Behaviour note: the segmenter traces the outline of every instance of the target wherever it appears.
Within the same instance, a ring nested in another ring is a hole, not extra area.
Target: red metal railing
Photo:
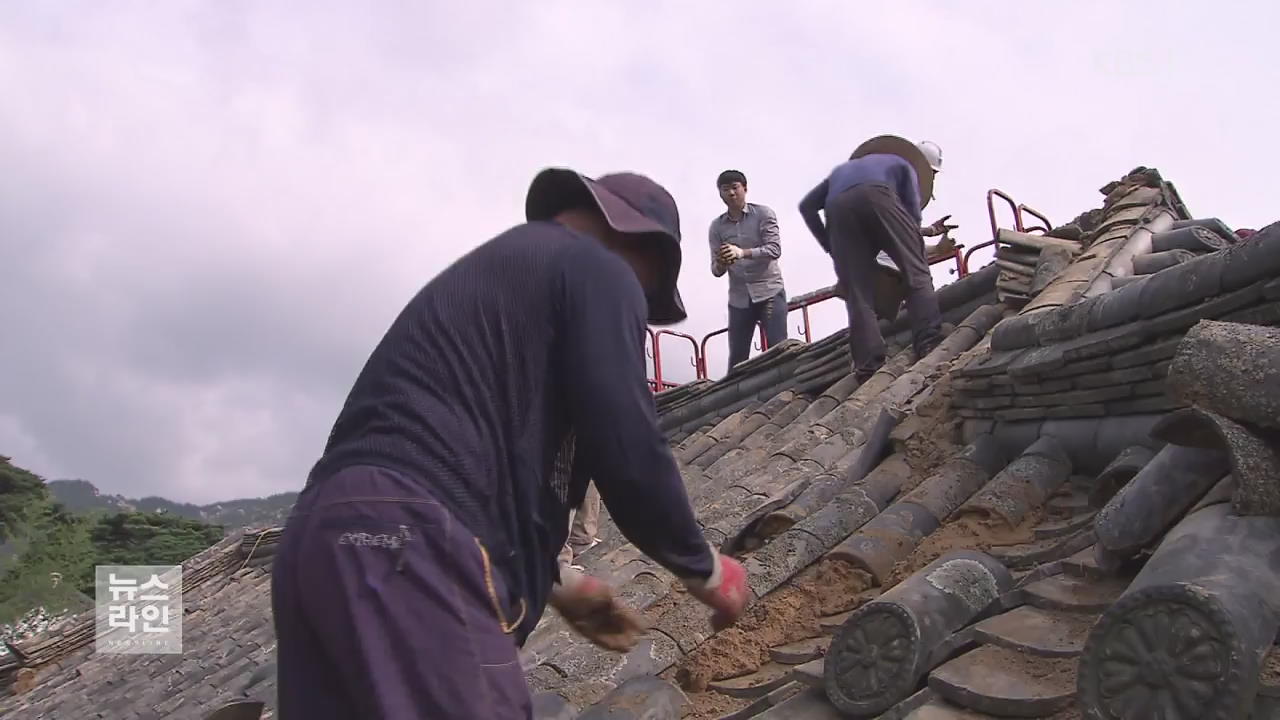
[[[957,275],[957,278],[962,278],[966,276],[968,272],[963,260],[962,250],[966,247],[961,243],[956,243],[950,252],[940,255],[931,256],[928,260],[929,265],[937,264],[950,261],[955,263],[955,267],[949,270],[950,274]]]
[[[1046,216],[1038,211],[1024,204],[1019,204],[1008,194],[998,189],[993,188],[988,191],[986,200],[992,236],[990,240],[977,244],[964,253],[961,263],[966,275],[969,271],[969,258],[980,249],[998,245],[999,224],[996,219],[994,199],[998,197],[1005,201],[1010,208],[1013,216],[1014,230],[1021,232],[1041,231],[1046,234],[1053,225]],[[1024,224],[1023,213],[1031,215],[1043,223],[1043,227],[1039,226],[1028,227]]]
[[[788,315],[798,309],[802,312],[803,324],[797,327],[797,331],[803,334],[807,343],[812,341],[812,330],[808,308],[829,299],[837,297],[833,291],[828,290],[792,300],[788,304]],[[704,379],[708,377],[707,353],[707,344],[711,338],[728,332],[728,328],[724,327],[706,334],[700,343],[698,357],[699,378]],[[763,325],[758,325],[758,338],[755,343],[755,348],[761,352],[766,351],[769,347]]]
[[[693,347],[693,357],[690,362],[695,369],[696,378],[704,377],[700,371],[701,367],[698,343],[695,337],[688,334],[668,329],[662,329],[655,332],[650,330],[652,341],[652,356],[654,363],[654,378],[650,385],[659,390],[669,389],[679,384],[665,382],[662,376],[661,337],[669,335],[689,341]]]
[[[655,358],[654,349],[656,346],[656,339],[654,330],[650,327],[646,327],[646,332],[648,336],[648,341],[645,348],[645,354],[647,358],[654,360],[654,374],[655,378],[660,377],[660,369]],[[656,392],[660,390],[656,379],[648,379],[647,381],[651,391]]]
[[[1031,215],[1042,222],[1043,226],[1034,226],[1024,227],[1023,232],[1031,232],[1039,230],[1046,235],[1052,228],[1052,223],[1045,215],[1034,209],[1024,204],[1019,203],[1017,207],[1020,215],[1024,213]]]
[[[707,378],[707,343],[712,337],[729,332],[727,327],[726,327],[707,334],[703,338],[700,345],[700,353],[698,359],[698,376],[701,380]],[[764,330],[760,327],[760,333],[763,339]]]

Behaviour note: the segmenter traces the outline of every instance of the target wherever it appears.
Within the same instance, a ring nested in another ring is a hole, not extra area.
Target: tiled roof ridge
[[[1172,187],[1162,179],[1157,170],[1138,167],[1118,181],[1109,183],[1099,190],[1105,197],[1102,207],[1083,213],[1071,222],[1040,235],[1006,229],[997,231],[997,246],[994,264],[1001,269],[997,284],[1002,300],[1022,309],[1022,313],[1032,313],[1069,302],[1074,298],[1103,291],[1107,275],[1125,274],[1128,255],[1142,245],[1130,237],[1135,226],[1166,222],[1178,212],[1181,206]]]
[[[1006,320],[993,332],[992,351],[1010,350],[1054,343],[1157,315],[1205,300],[1220,294],[1238,290],[1261,279],[1273,279],[1280,269],[1280,230],[1274,223],[1245,240],[1225,239],[1228,247],[1203,254],[1136,279],[1107,294],[1104,301],[1100,295],[1085,297],[1040,313],[1020,315]],[[1172,232],[1198,229],[1185,227]]]
[[[1175,410],[1188,404],[1170,395],[1165,380],[1170,361],[1188,329],[1204,319],[1236,320],[1265,325],[1280,323],[1280,223],[1275,223],[1236,245],[1160,270],[1108,293],[1034,315],[1022,315],[1002,321],[991,334],[992,352],[956,370],[954,404],[960,417],[1006,421],[1075,417],[1101,417]]]
[[[1116,191],[1127,190],[1125,194],[1109,203],[1097,228],[1085,236],[1080,254],[1074,256],[1068,264],[1055,274],[1023,308],[1019,317],[1027,317],[1051,308],[1070,304],[1080,298],[1108,291],[1110,277],[1130,274],[1129,263],[1133,255],[1147,251],[1150,232],[1166,227],[1176,219],[1166,200],[1166,196],[1159,189],[1142,186],[1133,187],[1127,185]]]

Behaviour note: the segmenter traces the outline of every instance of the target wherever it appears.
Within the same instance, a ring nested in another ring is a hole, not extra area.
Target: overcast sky
[[[699,336],[726,323],[725,282],[707,272],[706,224],[722,210],[713,180],[726,167],[746,172],[750,200],[772,206],[780,217],[786,287],[793,296],[831,283],[834,272],[795,211],[799,198],[863,139],[886,132],[939,142],[946,163],[925,221],[949,212],[970,246],[990,237],[983,193],[998,186],[1060,223],[1101,202],[1096,189],[1137,165],[1155,166],[1176,183],[1194,214],[1218,216],[1234,227],[1257,227],[1275,220],[1279,73],[1272,44],[1280,12],[1274,3],[1002,2],[523,2],[6,2],[0,35],[0,453],[50,478],[87,478],[107,492],[206,502],[299,488],[355,375],[403,302],[453,259],[523,218],[524,194],[535,171],[565,164],[592,175],[620,169],[644,172],[670,188],[680,205],[686,249],[681,285],[691,318],[680,329]],[[843,310],[829,302],[816,313],[819,335],[838,329]],[[664,342],[670,376],[689,354]],[[712,375],[723,373],[722,343],[711,352]]]

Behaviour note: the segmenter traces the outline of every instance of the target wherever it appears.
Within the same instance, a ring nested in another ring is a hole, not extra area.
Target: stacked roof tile
[[[948,336],[927,358],[912,356],[904,316],[883,325],[895,353],[882,370],[860,387],[849,375],[844,332],[811,344],[787,342],[739,366],[721,381],[692,383],[657,395],[659,410],[708,540],[742,558],[755,602],[738,626],[713,634],[706,611],[605,521],[601,541],[575,561],[614,584],[626,602],[646,612],[654,626],[637,648],[620,655],[590,646],[549,613],[521,653],[541,718],[649,717],[758,718],[1261,718],[1280,711],[1280,659],[1271,655],[1280,617],[1280,347],[1280,305],[1280,223],[1241,241],[1219,220],[1193,217],[1159,172],[1141,167],[1103,189],[1104,205],[1042,235],[1006,233],[995,263],[939,290]],[[82,624],[19,645],[8,673],[16,694],[0,702],[0,713],[19,717],[200,718],[235,699],[275,706],[268,568],[278,531],[270,529],[237,537],[192,560],[183,656],[93,655]]]

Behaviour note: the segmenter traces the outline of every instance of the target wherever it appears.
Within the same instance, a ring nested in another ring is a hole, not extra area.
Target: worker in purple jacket
[[[720,628],[738,619],[749,597],[743,567],[712,549],[702,536],[648,390],[643,349],[647,323],[670,324],[687,317],[676,286],[681,260],[678,206],[663,188],[640,174],[620,173],[591,180],[567,169],[547,169],[534,178],[526,202],[527,221],[478,246],[430,281],[399,314],[361,371],[284,529],[273,573],[273,606],[278,640],[279,717],[285,720],[529,718],[533,710],[517,652],[549,603],[577,630],[601,647],[622,651],[633,646],[644,627],[602,581],[556,564],[569,528],[569,509],[581,504],[591,477],[621,533],[682,581],[693,596],[713,609],[712,624]]]
[[[803,219],[824,250],[830,254],[847,309],[852,370],[860,383],[870,378],[886,361],[886,348],[873,303],[878,252],[886,253],[900,271],[906,284],[906,305],[911,321],[914,351],[920,359],[941,343],[941,316],[926,255],[920,213],[931,196],[935,173],[941,168],[941,150],[930,141],[917,145],[899,137],[885,134],[864,143],[803,198],[799,206]],[[944,218],[927,230],[928,234],[941,234],[953,228]],[[818,211],[825,211],[825,226]]]

